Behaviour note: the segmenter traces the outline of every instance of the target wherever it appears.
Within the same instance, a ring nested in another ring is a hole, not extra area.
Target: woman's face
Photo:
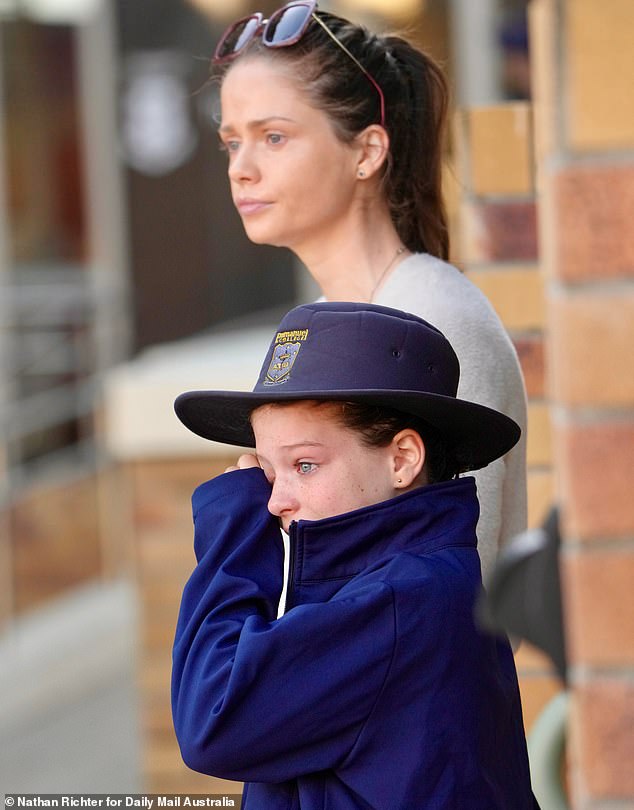
[[[311,105],[287,70],[264,58],[255,56],[235,63],[224,78],[221,93],[221,124],[219,133],[229,158],[228,172],[233,200],[241,217],[248,237],[254,242],[288,247],[299,254],[331,238],[338,231],[344,232],[357,200],[357,171],[358,153],[355,146],[342,143],[336,136],[326,114]]]
[[[304,401],[285,405],[266,405],[256,409],[252,415],[258,461],[272,487],[272,492],[268,506],[270,512],[279,518],[283,530],[288,531],[291,522],[302,519],[317,520],[341,514],[386,500],[396,495],[393,453],[390,447],[368,447],[363,443],[359,434],[340,424],[331,406]]]

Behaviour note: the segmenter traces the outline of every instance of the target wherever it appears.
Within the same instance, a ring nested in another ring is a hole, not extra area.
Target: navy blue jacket
[[[197,565],[184,591],[174,647],[172,696],[174,724],[184,760],[193,770],[247,782],[242,806],[251,810],[418,810],[530,810],[533,806],[518,686],[512,653],[507,641],[480,633],[473,621],[473,604],[481,585],[475,530],[479,510],[473,477],[421,488],[380,504],[319,521],[301,521],[290,526],[291,555],[286,613],[276,619],[283,578],[283,549],[278,525],[265,508],[271,489],[259,468],[228,473],[198,487],[193,497]]]

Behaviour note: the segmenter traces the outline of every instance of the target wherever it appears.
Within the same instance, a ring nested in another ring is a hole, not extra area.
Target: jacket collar
[[[479,511],[474,477],[466,477],[416,489],[387,501],[337,516],[316,521],[301,521],[291,524],[289,535],[291,552],[289,576],[289,603],[298,604],[291,591],[307,583],[348,579],[383,562],[398,553],[408,551],[424,554],[449,546],[465,545],[475,547],[477,543],[475,530]]]

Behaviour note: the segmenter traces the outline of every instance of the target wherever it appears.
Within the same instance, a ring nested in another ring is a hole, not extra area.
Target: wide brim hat
[[[297,306],[283,318],[270,345],[257,382],[252,392],[204,390],[184,392],[175,401],[175,413],[185,426],[202,438],[252,449],[256,444],[249,417],[260,405],[304,400],[360,402],[396,410],[421,418],[438,431],[447,445],[460,458],[463,471],[481,468],[508,452],[518,441],[521,431],[514,420],[496,410],[456,397],[459,378],[459,363],[451,344],[440,331],[422,319],[398,310],[369,304],[328,302]]]

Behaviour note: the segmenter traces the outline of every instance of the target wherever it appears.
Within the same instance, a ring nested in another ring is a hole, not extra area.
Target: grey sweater
[[[485,295],[455,267],[427,254],[415,254],[405,259],[398,265],[374,298],[374,303],[408,311],[428,321],[443,332],[455,349],[461,368],[458,396],[499,410],[514,419],[522,428],[522,436],[519,442],[507,455],[475,473],[481,509],[477,532],[484,579],[488,578],[498,549],[513,536],[525,529],[527,520],[526,453],[527,404],[523,378],[515,349],[503,325]]]

